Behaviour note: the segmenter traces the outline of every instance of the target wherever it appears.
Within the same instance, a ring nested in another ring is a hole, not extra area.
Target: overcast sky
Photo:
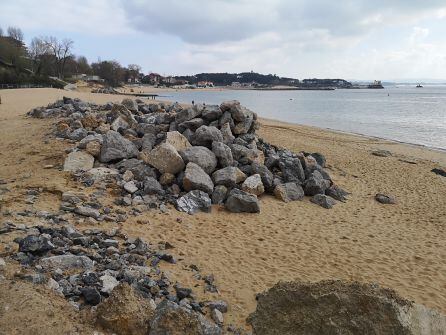
[[[131,63],[140,64],[145,72],[152,71],[164,74],[190,74],[202,72],[228,72],[255,71],[299,78],[320,77],[355,79],[371,79],[446,78],[446,1],[424,0],[173,0],[81,0],[74,1],[60,0],[0,0],[0,26],[5,30],[10,24],[23,29],[27,43],[35,36],[53,35],[61,38],[68,37],[75,41],[75,54],[87,56],[90,61],[116,59],[124,65]]]

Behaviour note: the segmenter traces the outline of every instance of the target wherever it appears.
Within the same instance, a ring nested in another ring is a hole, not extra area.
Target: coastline
[[[324,279],[338,279],[377,283],[394,289],[403,296],[446,313],[446,251],[442,246],[445,239],[446,205],[445,201],[446,179],[430,171],[439,164],[446,167],[446,152],[370,137],[262,118],[259,135],[273,144],[295,151],[320,152],[327,158],[327,170],[337,184],[351,193],[347,202],[337,204],[330,211],[316,206],[308,200],[284,203],[269,196],[261,196],[261,213],[254,215],[229,213],[214,205],[211,213],[200,213],[193,216],[178,212],[171,207],[166,214],[154,210],[136,217],[131,217],[119,226],[122,232],[129,236],[141,236],[154,243],[167,241],[173,245],[172,254],[180,260],[178,265],[163,264],[163,269],[173,281],[193,285],[194,279],[189,267],[193,263],[205,274],[214,274],[222,298],[229,303],[230,309],[225,318],[226,322],[246,328],[245,319],[256,307],[255,295],[282,280],[318,281]],[[28,208],[24,195],[29,188],[41,188],[45,190],[42,197],[34,206],[37,210],[59,211],[61,192],[74,191],[80,186],[58,168],[63,162],[70,143],[46,137],[54,127],[50,120],[28,119],[25,115],[31,108],[48,104],[65,96],[76,97],[97,103],[118,102],[127,96],[75,92],[52,89],[25,89],[21,90],[0,91],[3,103],[0,107],[0,178],[10,190],[2,195],[3,210],[18,212]],[[374,199],[376,192],[396,196],[397,204],[388,206],[377,203]],[[99,225],[84,221],[76,226],[80,229],[94,228],[107,229],[115,228],[116,224],[105,222]],[[17,222],[29,225],[38,224],[38,217],[13,217]],[[370,153],[378,149],[391,150],[392,157],[376,157]],[[214,299],[218,296],[196,290],[196,294],[203,299]],[[0,253],[10,241],[6,235],[0,235]],[[46,169],[47,164],[55,167]]]

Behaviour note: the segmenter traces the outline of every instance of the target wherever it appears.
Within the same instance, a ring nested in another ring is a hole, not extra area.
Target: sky
[[[74,54],[86,56],[91,61],[114,59],[125,65],[135,63],[141,65],[145,73],[156,72],[165,75],[177,75],[207,72],[237,72],[252,71],[296,78],[325,78],[401,80],[416,78],[446,79],[446,0],[422,0],[189,0],[79,0],[75,1],[59,0],[0,0],[0,26],[4,32],[9,25],[22,28],[27,44],[34,36],[55,36],[59,38],[71,38],[74,42]]]

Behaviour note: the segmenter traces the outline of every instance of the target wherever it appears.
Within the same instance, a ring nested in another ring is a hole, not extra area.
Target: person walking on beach
[[[192,100],[192,105],[194,105],[194,100]]]

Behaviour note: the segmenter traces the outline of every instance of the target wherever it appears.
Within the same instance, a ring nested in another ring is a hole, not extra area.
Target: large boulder
[[[184,169],[185,164],[182,158],[178,153],[176,149],[171,144],[167,143],[162,143],[144,155],[140,155],[144,162],[154,167],[162,173],[170,173],[175,174],[179,172]]]
[[[315,170],[311,175],[305,182],[305,185],[304,190],[306,195],[312,196],[318,194],[324,194],[326,189],[330,185],[327,185],[327,181],[323,178],[322,174],[317,170]]]
[[[97,324],[106,329],[116,334],[121,335],[133,334],[138,335],[146,335],[149,325],[154,313],[156,306],[154,302],[142,297],[137,294],[134,289],[127,284],[119,284],[110,294],[109,298],[99,304],[96,311],[97,319]]]
[[[232,189],[229,194],[225,204],[226,209],[231,212],[238,213],[244,212],[251,213],[256,213],[260,212],[260,209],[258,201],[257,196],[238,189]]]
[[[257,174],[259,174],[262,180],[262,182],[264,186],[267,191],[272,191],[274,186],[274,176],[273,174],[265,165],[257,163],[258,162],[253,162],[251,165],[252,173]]]
[[[233,129],[234,134],[243,134],[248,133],[252,126],[253,122],[256,117],[254,113],[246,108],[240,105],[239,101],[227,101],[222,103],[220,107],[223,112],[227,111],[231,114],[232,118],[235,122],[235,125]]]
[[[177,131],[171,131],[166,133],[166,143],[168,143],[172,145],[177,151],[180,151],[185,149],[189,147],[191,147],[191,145],[187,139],[187,138]]]
[[[213,140],[214,141],[221,142],[223,141],[223,137],[219,129],[213,126],[207,126],[203,125],[196,130],[193,139],[193,144],[197,146],[204,146],[210,148],[211,148]]]
[[[206,121],[211,122],[216,120],[219,119],[223,112],[222,111],[218,105],[206,105],[203,110],[202,112],[202,116]]]
[[[223,137],[223,141],[225,144],[229,144],[233,142],[235,138],[231,130],[230,124],[228,121],[221,126],[220,131]]]
[[[258,196],[264,193],[264,186],[262,182],[261,177],[259,174],[255,174],[250,176],[243,182],[242,186],[242,190],[251,194]]]
[[[202,111],[201,107],[197,105],[194,106],[189,108],[183,109],[176,113],[175,120],[176,124],[178,125],[182,123],[193,119],[196,118],[201,115]]]
[[[192,162],[189,162],[186,167],[185,173],[183,179],[183,186],[186,191],[196,190],[200,190],[210,194],[213,192],[214,185],[211,179],[207,173],[198,165]]]
[[[207,174],[211,174],[215,169],[217,165],[217,159],[215,155],[212,151],[205,147],[201,146],[195,146],[184,149],[186,150],[180,151],[180,154],[186,164],[192,162],[200,166]]]
[[[201,314],[180,306],[172,301],[165,300],[158,305],[150,324],[150,330],[147,335],[221,335],[222,331],[220,327],[208,320]]]
[[[94,262],[89,257],[85,256],[81,256],[69,254],[59,255],[42,258],[39,263],[45,269],[52,269],[71,270],[75,269],[88,270],[92,270],[94,267]]]
[[[275,197],[285,202],[300,200],[304,198],[304,192],[302,188],[299,184],[291,182],[290,183],[280,184],[275,187],[274,192]]]
[[[336,201],[332,198],[326,195],[322,194],[316,194],[309,200],[312,202],[322,207],[327,209],[331,209],[336,203]]]
[[[47,237],[43,236],[41,236],[29,235],[19,241],[19,251],[22,252],[28,252],[32,254],[41,254],[46,252],[55,248],[55,247]]]
[[[94,157],[90,154],[86,152],[82,151],[76,151],[68,154],[67,158],[65,160],[63,169],[65,170],[63,171],[76,172],[81,170],[83,171],[87,171],[93,168],[94,164]]]
[[[258,299],[256,311],[247,319],[252,326],[254,335],[269,335],[276,334],[285,335],[304,334],[308,335],[355,334],[401,334],[405,335],[436,334],[443,334],[446,327],[446,316],[400,297],[394,290],[382,288],[376,284],[335,281],[330,280],[315,283],[295,282],[281,282],[262,294],[257,295]]]
[[[120,134],[116,131],[110,130],[103,137],[103,142],[100,153],[99,158],[100,162],[106,163],[123,159],[136,157],[139,153],[136,145],[129,140],[125,138]]]
[[[218,160],[219,166],[222,167],[232,166],[234,163],[232,152],[229,146],[228,146],[222,142],[218,142],[214,141],[212,144],[212,152],[214,153]]]
[[[199,211],[207,212],[211,212],[211,200],[208,194],[202,191],[198,190],[192,190],[177,200],[177,210],[185,212],[189,214],[194,214]]]
[[[216,171],[212,174],[212,178],[214,182],[214,184],[219,185],[223,185],[227,187],[232,188],[236,185],[242,182],[246,179],[246,176],[239,168],[231,166]]]
[[[126,98],[122,100],[121,104],[126,107],[129,111],[133,112],[137,112],[138,110],[138,105],[136,101],[132,99],[128,98]]]
[[[223,204],[226,199],[228,191],[227,187],[226,187],[223,185],[217,185],[214,189],[213,194],[212,192],[211,199],[213,204]]]
[[[299,182],[301,183],[305,181],[305,173],[300,160],[297,158],[287,157],[285,158],[280,160],[279,165],[279,167],[282,173],[285,182]]]

